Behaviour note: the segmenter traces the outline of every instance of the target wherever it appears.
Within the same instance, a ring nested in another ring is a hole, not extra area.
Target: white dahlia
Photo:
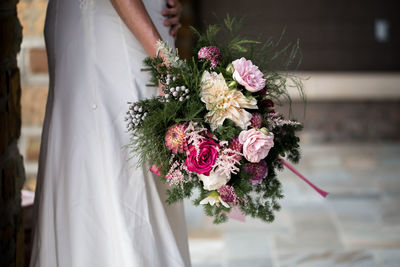
[[[256,99],[253,97],[245,97],[239,90],[233,89],[229,89],[223,76],[221,73],[218,74],[214,72],[210,74],[208,71],[204,71],[201,81],[202,83],[201,94],[200,92],[201,99],[206,105],[208,112],[205,117],[206,121],[210,123],[212,130],[214,130],[219,126],[223,125],[224,119],[231,119],[235,124],[243,129],[247,129],[250,124],[250,121],[252,117],[251,113],[247,112],[244,108],[251,109],[258,109]]]

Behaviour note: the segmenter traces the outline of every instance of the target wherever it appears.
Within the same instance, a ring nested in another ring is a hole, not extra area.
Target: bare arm
[[[156,57],[157,47],[156,41],[161,39],[161,37],[153,23],[144,6],[141,0],[111,0],[111,2],[121,18],[130,30],[138,40],[146,51],[150,57]]]

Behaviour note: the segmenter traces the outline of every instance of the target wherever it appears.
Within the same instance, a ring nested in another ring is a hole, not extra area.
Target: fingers
[[[165,20],[164,22],[164,26],[172,26],[178,24],[179,24],[179,17],[177,16],[173,16],[175,17],[171,17]]]
[[[161,13],[164,16],[177,16],[177,15],[179,16],[182,10],[181,6],[174,6],[176,7],[167,8],[163,9]]]
[[[177,2],[176,0],[168,0],[167,3],[168,5],[172,7],[176,6]]]
[[[163,12],[161,12],[163,16],[174,16],[178,14],[178,9],[175,7],[170,7],[172,8],[167,8],[163,10],[161,11]]]
[[[176,39],[177,34],[178,30],[181,26],[179,22],[180,15],[182,10],[182,6],[178,0],[168,0],[167,3],[167,8],[163,9],[161,13],[163,16],[167,17],[164,22],[164,26],[170,26],[170,29],[169,34]]]
[[[168,0],[168,3],[167,8],[163,9],[161,13],[164,16],[180,16],[181,10],[182,12],[182,7],[180,3],[176,0]]]
[[[169,33],[174,39],[176,39],[178,31],[181,26],[181,24],[179,23],[174,25],[173,25],[170,30]]]
[[[167,6],[170,7],[181,6],[180,2],[178,1],[180,0],[168,0],[167,2]]]

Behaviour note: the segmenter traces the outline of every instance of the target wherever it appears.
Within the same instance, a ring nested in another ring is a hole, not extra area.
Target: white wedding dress
[[[34,236],[30,267],[190,267],[186,225],[181,202],[168,207],[164,202],[166,185],[148,171],[148,167],[136,168],[134,160],[128,160],[131,155],[123,146],[129,143],[124,116],[128,106],[127,101],[135,101],[155,95],[157,88],[147,86],[149,74],[140,70],[143,66],[142,60],[148,55],[117,14],[109,0],[49,0],[45,25],[45,37],[49,63],[50,83],[42,138],[34,213]],[[163,39],[173,45],[173,40],[168,34],[169,28],[164,26],[161,11],[166,5],[165,0],[143,0],[146,8]]]

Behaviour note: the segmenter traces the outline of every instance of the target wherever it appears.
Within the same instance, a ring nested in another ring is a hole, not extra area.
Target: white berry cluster
[[[164,99],[165,97],[165,102],[169,102],[171,99],[176,100],[183,101],[190,98],[189,94],[190,90],[185,86],[170,86],[171,80],[174,81],[176,80],[176,77],[169,74],[167,74],[166,81],[166,85],[163,90],[165,94]]]
[[[172,79],[172,81],[176,81],[176,76],[172,76],[171,74],[167,74],[166,77],[165,81],[167,82],[165,82],[167,86],[170,85],[171,81]]]
[[[140,104],[136,103],[128,102],[129,106],[129,109],[126,113],[125,121],[129,122],[127,124],[127,126],[128,130],[132,130],[142,122],[146,117],[148,113],[145,110]]]

